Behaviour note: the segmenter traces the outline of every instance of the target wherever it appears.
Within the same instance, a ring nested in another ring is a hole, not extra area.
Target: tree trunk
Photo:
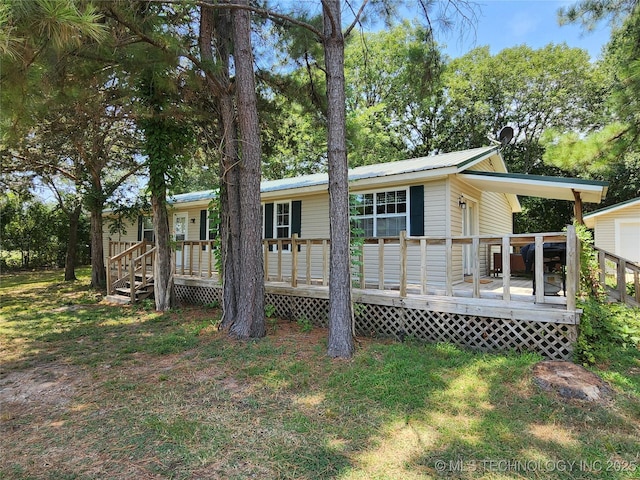
[[[216,10],[202,5],[201,10],[199,43],[201,55],[204,61],[207,83],[216,101],[219,118],[219,134],[222,141],[222,151],[220,157],[220,214],[221,220],[220,229],[222,268],[222,311],[221,328],[228,330],[237,318],[239,297],[237,293],[241,267],[240,260],[240,213],[239,176],[237,146],[237,133],[232,84],[229,73],[232,38],[231,10]]]
[[[65,261],[65,268],[64,281],[76,281],[75,269],[77,256],[77,244],[79,221],[82,209],[81,205],[77,205],[69,214],[69,233]]]
[[[224,329],[229,329],[235,321],[238,313],[238,304],[240,300],[238,296],[240,272],[240,219],[239,174],[237,165],[236,128],[235,116],[232,96],[227,92],[223,92],[218,102],[220,107],[222,134],[224,149],[221,161],[221,239],[223,270],[223,312],[220,326]]]
[[[328,156],[329,190],[330,248],[329,311],[328,356],[347,358],[353,356],[354,344],[352,329],[351,280],[350,269],[350,234],[348,172],[346,141],[345,87],[344,70],[344,40],[341,28],[340,0],[328,0],[323,3],[323,19],[325,63],[327,88]]]
[[[91,243],[91,262],[92,266],[91,281],[91,287],[102,290],[106,290],[106,273],[104,261],[103,242],[103,229],[102,206],[92,205],[90,213]]]
[[[161,192],[156,192],[151,198],[155,237],[156,235],[156,256],[154,264],[154,292],[156,311],[167,311],[175,305],[175,291],[173,287],[174,277],[173,279],[172,259],[170,241],[170,234],[167,209],[166,204],[166,195]]]
[[[230,334],[240,338],[261,337],[266,334],[264,314],[264,277],[262,243],[260,185],[261,171],[261,148],[251,41],[251,22],[249,10],[240,9],[233,12],[234,61],[236,72],[236,92],[241,151],[239,183],[236,187],[240,203],[240,266],[239,275],[236,280],[237,315],[230,328]],[[239,4],[249,5],[247,0],[238,0]]]

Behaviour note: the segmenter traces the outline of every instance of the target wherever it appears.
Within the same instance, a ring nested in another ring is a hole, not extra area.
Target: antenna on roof
[[[487,138],[490,142],[490,143],[495,145],[499,145],[503,147],[510,143],[514,136],[514,132],[513,128],[508,126],[504,126],[498,133],[498,139],[496,139],[491,136],[487,136]]]
[[[498,139],[500,143],[503,147],[510,143],[514,136],[514,131],[512,127],[508,126],[504,126],[500,131],[498,135]]]

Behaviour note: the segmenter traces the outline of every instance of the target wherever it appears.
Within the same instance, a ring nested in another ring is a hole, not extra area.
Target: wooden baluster
[[[328,275],[329,267],[328,256],[329,258],[328,251],[328,241],[325,239],[323,239],[322,242],[323,253],[322,282],[323,287],[328,285]]]
[[[306,242],[305,248],[306,262],[306,282],[307,286],[312,284],[311,277],[311,252],[312,244],[311,240],[307,239]]]
[[[544,241],[543,237],[539,235],[535,237],[535,258],[534,265],[535,287],[535,303],[544,303],[544,260],[543,247]]]
[[[292,234],[291,243],[291,286],[295,288],[297,285],[298,259],[297,242],[298,237],[297,233]]]
[[[407,293],[407,254],[406,235],[406,231],[401,231],[400,234],[400,297],[406,297]]]
[[[474,236],[472,239],[472,248],[473,270],[473,298],[480,298],[480,271],[479,238]]]
[[[445,294],[448,296],[453,296],[453,288],[452,265],[453,264],[452,257],[453,241],[451,237],[447,237],[445,241],[445,282],[446,282],[445,289]]]
[[[424,238],[420,238],[420,244],[421,266],[421,286],[420,291],[423,296],[427,293],[427,243],[426,238],[422,237]]]
[[[511,301],[510,282],[511,278],[510,255],[510,251],[511,247],[510,242],[510,237],[506,236],[502,238],[502,264],[503,286],[503,300],[507,301]],[[495,270],[495,264],[494,267]]]
[[[384,290],[385,286],[384,272],[385,266],[385,241],[381,237],[378,241],[378,289]]]

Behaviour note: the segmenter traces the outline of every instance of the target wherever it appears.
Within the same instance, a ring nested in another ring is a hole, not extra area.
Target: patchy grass
[[[186,307],[162,315],[145,306],[123,307],[99,304],[99,296],[88,288],[88,271],[82,271],[79,282],[62,283],[60,271],[0,277],[0,479],[142,479],[169,478],[238,479],[294,479],[551,478],[638,478],[640,474],[640,355],[636,348],[621,349],[595,370],[618,392],[611,405],[596,405],[564,400],[538,390],[531,381],[531,368],[540,358],[530,354],[487,355],[469,352],[450,345],[402,344],[361,339],[356,356],[347,362],[326,357],[326,331],[280,320],[271,322],[267,339],[242,343],[228,339],[214,328],[220,312],[212,306],[198,308]]]

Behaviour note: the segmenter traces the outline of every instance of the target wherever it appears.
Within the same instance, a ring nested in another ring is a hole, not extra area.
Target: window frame
[[[352,199],[357,196],[361,196],[372,195],[371,213],[365,213],[354,215],[350,212],[350,220],[353,226],[354,220],[363,220],[372,219],[372,236],[364,235],[364,238],[386,238],[390,236],[380,236],[378,233],[379,229],[378,224],[379,219],[398,218],[405,218],[405,226],[403,230],[410,232],[410,214],[411,210],[410,201],[410,191],[409,187],[403,187],[401,188],[389,188],[355,192],[350,194],[349,202],[351,211],[359,206],[353,204]],[[401,191],[404,195],[404,211],[399,213],[397,212],[390,213],[386,212],[382,213],[378,213],[379,207],[385,207],[385,210],[390,205],[398,205],[397,195]],[[388,202],[382,203],[378,203],[379,195],[384,195],[386,196],[392,193],[397,197],[393,204]],[[370,206],[365,203],[362,207]],[[399,234],[391,237],[399,236]]]
[[[153,223],[153,215],[142,215],[141,236],[141,240],[146,240],[147,242],[154,243],[155,239]],[[149,221],[150,227],[146,228],[147,219]],[[150,233],[149,238],[146,238],[146,233]]]
[[[265,207],[266,203],[262,203],[263,233],[263,239],[272,240],[291,238],[292,234],[293,220],[292,216],[293,212],[292,200],[275,202],[266,202],[273,204],[273,212],[272,227],[273,237],[266,239],[266,224]],[[278,209],[281,205],[287,205],[287,218],[288,223],[285,225],[278,225],[279,216]],[[279,228],[287,228],[288,233],[287,236],[279,236]],[[283,245],[282,250],[284,252],[291,252],[291,244],[287,245]],[[271,245],[270,246],[269,250],[276,253],[278,250],[277,244]]]

